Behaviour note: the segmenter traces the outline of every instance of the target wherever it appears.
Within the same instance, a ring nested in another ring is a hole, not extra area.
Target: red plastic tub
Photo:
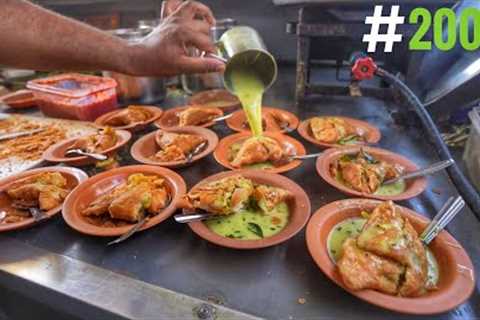
[[[27,88],[33,91],[36,100],[41,110],[46,116],[58,118],[73,119],[88,121],[92,121],[101,115],[116,109],[117,107],[116,83],[114,79],[103,77],[92,76],[79,74],[64,74],[47,78],[32,80],[27,83]]]

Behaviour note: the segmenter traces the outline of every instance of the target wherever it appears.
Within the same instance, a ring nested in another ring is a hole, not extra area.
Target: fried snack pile
[[[324,118],[318,117],[314,117],[309,121],[309,125],[312,133],[315,139],[322,142],[328,143],[341,144],[345,144],[351,141],[359,141],[363,140],[363,133],[358,129],[348,123],[344,119],[333,117]]]
[[[357,191],[368,193],[375,193],[385,180],[396,178],[403,173],[404,168],[396,164],[390,164],[386,162],[377,160],[362,149],[355,155],[346,155],[333,162],[330,167],[330,171],[333,177],[341,178],[346,185]]]
[[[49,148],[52,145],[66,138],[65,130],[63,130],[59,127],[52,125],[47,125],[41,126],[24,121],[25,122],[10,126],[4,124],[1,126],[8,128],[5,132],[19,132],[28,130],[32,130],[40,128],[44,128],[45,130],[28,136],[18,137],[17,138],[0,141],[0,160],[15,156],[16,157],[27,160],[36,160],[40,158],[45,150]],[[2,123],[8,120],[0,121]]]
[[[188,193],[185,198],[190,207],[203,210],[214,215],[228,215],[237,212],[248,205],[251,201],[255,201],[259,207],[266,213],[272,210],[276,205],[289,199],[293,196],[287,191],[280,188],[264,185],[256,185],[251,180],[239,175],[228,177],[205,184]]]
[[[217,109],[201,107],[190,107],[182,111],[177,114],[179,121],[178,126],[196,126],[201,125],[207,123],[220,116],[222,116],[222,112]]]
[[[279,162],[285,158],[286,154],[280,143],[277,140],[264,136],[253,137],[244,141],[240,149],[231,161],[231,165],[236,168],[240,168],[247,165],[266,162],[273,162],[271,163]]]
[[[178,161],[182,161],[186,160],[188,155],[191,153],[198,147],[202,144],[206,143],[207,140],[201,136],[189,134],[180,134],[169,132],[163,132],[163,130],[160,134],[160,138],[156,138],[157,144],[160,148],[160,149],[156,154],[152,156],[153,160],[164,162]]]
[[[103,219],[104,222],[108,222],[108,219],[114,219],[135,223],[144,217],[145,211],[152,215],[158,214],[161,210],[167,206],[169,199],[169,195],[166,188],[164,179],[154,175],[131,174],[126,181],[108,192],[102,195],[95,200],[83,210],[82,214],[87,217],[98,217],[102,216],[107,219]]]
[[[344,242],[342,256],[337,263],[338,269],[345,285],[351,290],[374,289],[385,293],[407,297],[419,296],[434,288],[428,282],[428,266],[426,251],[415,230],[407,219],[402,217],[399,210],[392,202],[388,201],[381,204],[374,209],[357,239],[349,238]]]
[[[63,201],[68,194],[67,181],[61,173],[57,172],[46,172],[33,175],[20,180],[9,186],[6,192],[12,201],[14,206],[25,208],[40,208],[41,210],[48,211],[62,204]]]
[[[97,152],[101,152],[115,146],[118,140],[116,133],[114,129],[110,127],[102,128],[98,133],[77,139],[74,143],[69,149],[80,149],[85,152],[93,153]]]
[[[139,106],[132,105],[121,111],[117,113],[105,121],[105,125],[116,127],[128,125],[136,123],[140,123],[146,121],[152,117],[151,113],[143,107]]]

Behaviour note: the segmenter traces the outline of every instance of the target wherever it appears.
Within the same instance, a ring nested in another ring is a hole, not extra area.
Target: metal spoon
[[[191,163],[194,156],[201,152],[205,147],[207,145],[207,141],[200,143],[192,152],[191,152],[187,155],[186,160],[187,163]]]
[[[68,156],[75,155],[86,156],[92,158],[96,160],[103,161],[108,159],[109,158],[105,155],[96,153],[92,153],[84,152],[83,150],[79,149],[70,149],[64,154]]]
[[[35,222],[38,222],[44,219],[48,218],[48,217],[43,211],[36,207],[32,206],[23,205],[18,203],[12,203],[12,207],[22,210],[28,210],[31,216],[33,217]]]
[[[211,121],[218,122],[219,122],[227,119],[233,116],[233,113],[231,113],[229,114],[215,118]]]
[[[281,124],[280,122],[280,128],[286,133],[290,133],[294,131],[295,131],[295,129],[291,127],[290,128],[290,123],[286,122],[282,122]]]
[[[179,223],[188,223],[193,222],[206,220],[213,217],[214,215],[207,213],[189,213],[187,214],[178,214],[174,216],[175,221]]]
[[[447,201],[420,236],[420,240],[427,246],[453,219],[465,206],[465,202],[461,196],[457,196],[456,198],[452,197],[447,200]]]
[[[308,159],[315,158],[319,157],[324,152],[318,152],[320,153],[316,153],[304,155],[295,155],[289,156],[289,160],[304,160]]]
[[[116,239],[112,241],[107,244],[109,246],[115,244],[117,244],[124,241],[130,237],[135,233],[140,230],[143,226],[148,220],[149,215],[144,215],[144,217],[140,220],[131,228],[125,233]]]
[[[430,175],[437,172],[442,170],[454,164],[455,161],[452,159],[448,159],[450,160],[447,160],[435,163],[425,168],[420,169],[416,171],[404,174],[396,178],[390,179],[386,181],[383,182],[383,186],[384,185],[392,184],[401,180],[416,178],[422,176]]]
[[[142,228],[148,220],[149,216],[149,214],[144,212],[144,216],[131,228],[125,233],[116,239],[112,241],[107,244],[109,246],[115,244],[117,244],[126,240],[131,237],[131,236]],[[169,205],[170,205],[172,199],[169,196],[166,207],[165,208]]]

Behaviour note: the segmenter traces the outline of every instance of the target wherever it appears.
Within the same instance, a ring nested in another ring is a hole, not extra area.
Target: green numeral
[[[409,24],[418,24],[420,17],[422,21],[417,31],[414,35],[410,41],[409,46],[410,50],[431,50],[432,46],[432,41],[422,40],[425,36],[429,30],[432,23],[432,18],[431,14],[427,9],[423,8],[415,8],[411,13],[409,17]]]
[[[460,43],[464,49],[470,51],[474,51],[480,48],[480,11],[476,8],[471,7],[466,9],[461,13],[460,22]],[[474,40],[470,41],[469,32],[469,23],[472,19],[473,29],[473,39]]]
[[[457,38],[456,31],[456,17],[455,13],[452,9],[446,8],[441,8],[435,13],[433,26],[434,30],[434,42],[437,48],[442,51],[446,51],[451,50],[455,46]],[[444,37],[443,31],[444,29],[443,25],[444,19],[446,19],[447,31],[446,38],[445,42]]]

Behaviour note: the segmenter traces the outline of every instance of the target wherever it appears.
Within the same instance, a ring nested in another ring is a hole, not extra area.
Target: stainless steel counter
[[[202,308],[203,303],[214,304],[217,319],[241,319],[255,317],[274,319],[334,319],[349,318],[390,319],[417,318],[387,311],[368,304],[352,296],[328,280],[317,267],[307,252],[303,231],[288,242],[271,248],[253,251],[237,251],[215,246],[197,237],[187,226],[174,223],[171,219],[154,228],[136,235],[128,241],[115,247],[106,247],[107,239],[85,236],[70,229],[59,215],[52,220],[30,229],[0,235],[0,287],[15,291],[64,313],[87,319],[101,318],[172,319],[199,318],[212,319],[209,307]],[[402,154],[422,166],[438,160],[419,129],[394,124],[389,112],[401,108],[393,104],[369,98],[333,97],[320,97],[309,100],[304,108],[296,110],[293,105],[294,78],[292,69],[282,70],[276,84],[266,97],[265,105],[286,108],[294,112],[302,119],[318,114],[348,115],[369,121],[381,129],[383,136],[380,146]],[[309,194],[314,211],[327,203],[346,197],[327,184],[316,174],[313,161],[305,161],[302,166],[285,175],[301,185]],[[447,198],[457,193],[444,173],[429,178],[429,187],[420,197],[400,203],[428,217],[433,216]],[[480,274],[480,221],[467,209],[452,222],[448,229],[466,249],[473,261],[477,274]],[[190,187],[204,177],[223,170],[211,156],[190,167],[178,170]],[[475,292],[467,303],[448,313],[437,315],[439,319],[480,318],[480,287],[477,283]],[[231,132],[223,123],[212,128],[222,137]],[[171,97],[161,106],[168,107],[179,103],[179,99]],[[312,152],[317,149],[293,133]],[[305,298],[305,304],[299,303],[299,298]]]

